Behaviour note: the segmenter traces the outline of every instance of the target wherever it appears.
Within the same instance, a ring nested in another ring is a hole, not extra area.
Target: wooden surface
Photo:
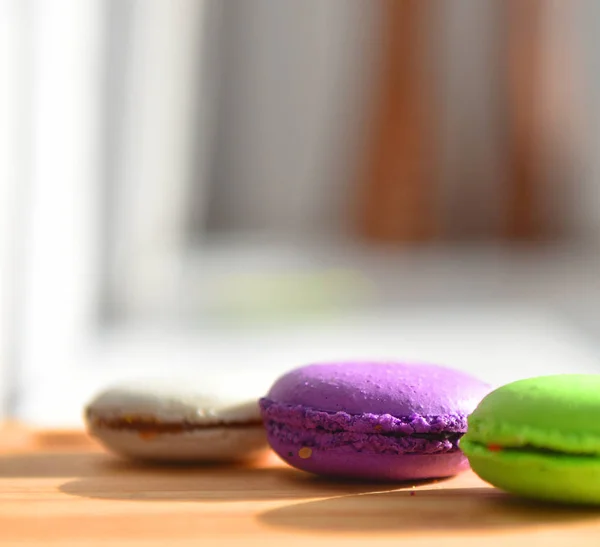
[[[546,506],[519,501],[489,487],[469,472],[455,479],[418,485],[397,485],[332,482],[301,473],[269,459],[256,468],[157,468],[134,466],[107,455],[80,433],[30,433],[19,428],[5,429],[0,437],[0,545],[30,546],[47,545],[76,546],[170,546],[275,545],[279,547],[349,545],[426,546],[442,542],[445,547],[525,545],[563,546],[600,545],[600,511]]]

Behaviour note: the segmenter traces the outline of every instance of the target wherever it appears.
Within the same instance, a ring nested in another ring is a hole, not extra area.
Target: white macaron
[[[85,420],[89,433],[109,450],[124,457],[141,460],[170,462],[219,461],[241,461],[255,459],[267,449],[266,435],[262,423],[257,399],[245,400],[234,397],[191,389],[189,383],[172,384],[139,381],[110,388],[100,393],[85,408]]]

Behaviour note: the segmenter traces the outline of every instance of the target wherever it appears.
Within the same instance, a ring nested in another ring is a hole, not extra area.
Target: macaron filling
[[[143,417],[128,416],[108,419],[104,418],[90,418],[95,427],[121,431],[129,431],[143,433],[166,434],[173,434],[201,430],[212,429],[226,426],[242,428],[249,427],[257,427],[261,426],[261,421],[256,421],[217,423],[213,422],[209,423],[195,423],[187,421],[175,422],[164,422],[151,417]]]
[[[366,413],[355,415],[340,411],[336,412],[328,412],[301,405],[292,405],[276,402],[264,397],[259,401],[268,436],[283,444],[295,444],[320,449],[345,448],[359,452],[368,452],[384,454],[437,454],[457,452],[459,440],[467,429],[466,415],[458,414],[435,416],[425,416],[414,414],[406,416]]]
[[[460,444],[462,449],[468,454],[478,453],[483,454],[503,453],[506,454],[525,454],[549,457],[567,458],[596,459],[600,461],[600,454],[593,454],[570,451],[560,451],[543,447],[537,447],[532,445],[512,446],[504,446],[493,443],[486,444],[473,441],[464,438]]]
[[[592,435],[585,435],[563,432],[554,429],[544,430],[540,428],[518,424],[505,423],[501,424],[471,417],[469,421],[467,433],[460,443],[468,452],[471,447],[476,447],[477,451],[492,452],[519,452],[561,456],[600,457],[600,439]]]

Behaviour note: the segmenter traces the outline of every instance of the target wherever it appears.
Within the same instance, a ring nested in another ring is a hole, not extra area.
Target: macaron
[[[600,375],[555,375],[519,380],[496,389],[483,399],[468,419],[468,430],[459,445],[467,456],[474,471],[484,480],[505,491],[530,498],[557,502],[583,504],[600,504]]]
[[[468,468],[467,460],[458,448],[458,441],[467,429],[467,416],[490,389],[487,384],[465,373],[435,365],[398,362],[340,362],[308,365],[294,370],[278,379],[260,403],[269,442],[274,451],[287,463],[302,470],[321,475],[385,481],[405,481],[450,476]]]
[[[199,392],[186,385],[147,383],[137,383],[112,387],[98,394],[85,408],[85,420],[89,433],[109,450],[124,457],[141,460],[172,462],[185,461],[240,461],[255,459],[268,447],[257,400],[244,400],[208,392]]]

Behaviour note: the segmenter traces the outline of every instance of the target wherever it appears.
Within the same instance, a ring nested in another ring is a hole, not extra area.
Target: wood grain
[[[0,545],[28,546],[56,545],[67,546],[129,546],[275,545],[279,547],[348,545],[391,546],[427,546],[441,541],[446,547],[524,545],[562,546],[597,545],[600,532],[600,511],[547,506],[520,501],[487,486],[470,472],[450,480],[411,485],[334,482],[316,478],[284,466],[271,455],[255,467],[154,467],[132,465],[106,454],[82,434],[60,432],[60,442],[54,448],[51,432],[11,432],[0,435]]]

